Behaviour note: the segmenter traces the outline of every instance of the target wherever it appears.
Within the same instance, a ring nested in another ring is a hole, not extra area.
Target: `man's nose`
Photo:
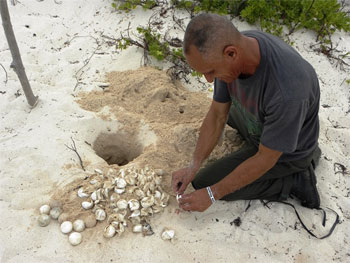
[[[214,81],[214,77],[208,74],[204,74],[205,77],[208,82],[211,83]]]

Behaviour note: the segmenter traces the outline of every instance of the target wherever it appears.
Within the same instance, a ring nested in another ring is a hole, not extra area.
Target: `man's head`
[[[212,82],[214,78],[218,78],[226,82],[231,82],[241,74],[240,60],[242,35],[240,33],[229,20],[224,17],[214,14],[200,14],[192,19],[187,27],[184,38],[184,53],[188,62],[193,69],[203,74],[208,82]]]

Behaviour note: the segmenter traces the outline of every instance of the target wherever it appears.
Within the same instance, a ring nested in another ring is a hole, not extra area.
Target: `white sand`
[[[343,79],[350,78],[349,71],[345,72],[331,64],[325,56],[308,51],[308,45],[314,41],[314,35],[309,32],[294,34],[295,47],[314,67],[319,75],[322,93],[321,104],[330,106],[320,108],[321,131],[320,136],[320,145],[323,152],[320,164],[317,170],[318,184],[323,206],[330,207],[340,214],[341,223],[330,238],[323,240],[314,239],[301,228],[292,209],[280,204],[273,204],[270,209],[262,206],[260,202],[254,200],[250,209],[244,213],[247,202],[218,202],[203,213],[186,213],[174,214],[175,204],[172,199],[169,210],[153,219],[152,224],[156,234],[145,238],[127,232],[122,238],[106,240],[100,232],[92,230],[83,232],[83,243],[73,248],[59,229],[57,221],[44,228],[37,226],[38,207],[49,200],[51,191],[60,183],[66,183],[73,179],[63,167],[67,164],[78,164],[76,156],[63,145],[70,144],[70,137],[74,138],[81,156],[93,165],[103,162],[84,141],[93,141],[100,132],[109,128],[118,130],[118,123],[109,123],[101,120],[93,113],[82,110],[74,101],[76,80],[74,76],[97,47],[96,39],[101,47],[81,73],[81,83],[75,91],[96,89],[96,83],[104,81],[104,74],[109,71],[135,69],[140,66],[141,52],[134,47],[118,54],[113,46],[108,46],[100,34],[117,37],[121,29],[126,29],[129,20],[134,27],[140,24],[145,25],[151,13],[138,9],[128,15],[115,13],[110,6],[111,1],[82,0],[64,1],[59,6],[52,0],[39,1],[29,0],[10,7],[12,21],[26,71],[35,94],[41,98],[37,107],[31,110],[27,104],[16,75],[9,67],[12,59],[2,28],[0,32],[0,62],[7,69],[8,81],[5,85],[5,72],[0,67],[0,92],[0,96],[0,262],[254,262],[349,262],[350,193],[349,174],[335,173],[334,164],[340,163],[350,170],[350,126],[349,109],[350,87]],[[317,234],[325,233],[334,219],[330,213],[325,230],[321,225],[320,213],[297,206],[309,228],[315,225]],[[163,227],[175,228],[177,238],[174,243],[165,242],[159,238]],[[350,50],[350,34],[337,33],[334,38],[335,42],[340,42],[340,47]],[[237,227],[229,223],[240,215],[243,225]],[[240,30],[252,28],[245,23],[235,22]],[[14,96],[18,90],[22,95],[18,97]]]

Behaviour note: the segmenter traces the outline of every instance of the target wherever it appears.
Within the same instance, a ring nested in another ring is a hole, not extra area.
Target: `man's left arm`
[[[220,199],[226,195],[238,190],[247,185],[255,181],[263,175],[275,165],[282,154],[282,152],[271,149],[261,144],[260,143],[258,152],[253,156],[244,161],[229,174],[219,182],[211,186],[211,189],[216,200]],[[207,191],[204,187],[192,193],[183,195],[179,202],[182,209],[189,211],[199,211],[201,212],[205,210],[212,204]]]

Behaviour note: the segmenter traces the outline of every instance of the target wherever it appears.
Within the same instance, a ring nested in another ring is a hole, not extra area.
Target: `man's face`
[[[202,74],[203,74],[208,82],[213,82],[215,78],[217,78],[227,83],[230,83],[236,79],[237,79],[241,72],[240,72],[236,58],[236,56],[232,57],[230,53],[225,54],[225,52],[220,53],[216,56],[212,55],[206,59],[203,59],[203,56],[195,46],[191,46],[188,54],[185,54],[188,63],[193,69]]]

